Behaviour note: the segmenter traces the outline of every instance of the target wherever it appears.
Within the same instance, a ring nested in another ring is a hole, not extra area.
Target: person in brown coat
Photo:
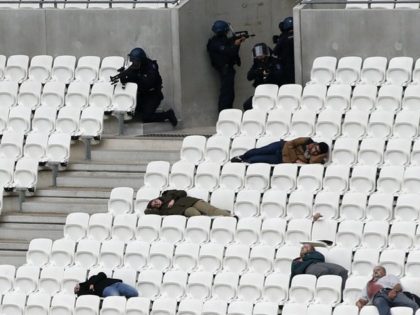
[[[261,163],[277,164],[282,163],[294,163],[303,164],[324,163],[328,160],[329,152],[329,146],[323,142],[318,143],[313,141],[310,137],[301,137],[290,141],[285,141],[283,140],[277,141],[262,147],[249,150],[242,155],[232,158],[230,162]]]
[[[145,214],[172,215],[183,215],[187,217],[202,215],[213,216],[233,216],[230,211],[217,208],[206,202],[200,199],[188,196],[184,190],[167,190],[162,193],[161,197],[150,200],[145,211]]]

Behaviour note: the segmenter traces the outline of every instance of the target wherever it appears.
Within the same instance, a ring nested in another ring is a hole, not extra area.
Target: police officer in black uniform
[[[211,38],[209,40],[207,46],[207,50],[209,54],[212,66],[218,71],[221,80],[218,104],[218,108],[219,112],[225,109],[232,108],[234,100],[234,84],[235,72],[234,65],[241,66],[241,61],[239,55],[240,44],[246,39],[245,37],[237,38],[233,37],[229,38],[227,35],[230,29],[229,23],[219,20],[212,25],[212,31],[216,34]]]
[[[280,36],[275,36],[276,41],[276,45],[272,53],[279,58],[282,66],[283,66],[283,79],[282,84],[288,84],[295,83],[294,62],[294,45],[293,22],[293,17],[287,17],[279,24],[279,28],[281,32]]]
[[[148,58],[145,52],[142,48],[135,48],[128,54],[131,66],[119,74],[119,78],[122,83],[132,82],[137,84],[138,88],[137,93],[137,105],[135,111],[135,120],[140,120],[144,122],[160,122],[169,121],[173,126],[177,126],[177,119],[173,110],[172,109],[162,112],[156,112],[156,110],[160,104],[163,98],[162,89],[162,79],[160,75],[157,62]]]
[[[247,78],[250,81],[254,81],[252,86],[256,87],[262,84],[274,84],[281,85],[283,72],[282,67],[279,60],[271,55],[271,49],[264,43],[258,43],[253,47],[252,51],[254,60],[251,69],[248,71]],[[252,96],[246,100],[243,105],[244,110],[248,110],[252,108]]]

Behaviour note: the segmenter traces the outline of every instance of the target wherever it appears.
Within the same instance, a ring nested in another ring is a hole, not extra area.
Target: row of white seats
[[[131,2],[123,3],[117,0],[110,0],[110,3],[99,3],[94,0],[87,0],[83,3],[76,3],[70,0],[67,0],[63,3],[46,3],[42,0],[39,1],[39,3],[31,3],[27,1],[23,0],[16,0],[15,2],[9,1],[9,3],[4,3],[0,2],[0,8],[8,8],[12,9],[23,8],[29,8],[33,9],[40,8],[56,8],[61,9],[66,8],[87,9],[85,8],[98,9],[105,9],[109,8],[122,9],[145,8],[165,8],[166,6],[165,2],[157,0],[153,1],[156,3],[144,3],[140,0],[134,0]],[[177,5],[176,3],[168,3],[166,7],[173,7]]]
[[[233,210],[235,191],[244,194],[242,190],[250,191],[250,200],[259,199],[260,193],[269,190],[289,192],[296,190],[314,194],[322,189],[326,191],[343,193],[347,191],[360,192],[369,194],[376,191],[393,194],[406,193],[418,193],[420,186],[420,166],[405,166],[398,165],[384,166],[380,169],[375,165],[357,165],[351,168],[347,165],[338,165],[332,164],[325,167],[319,164],[307,164],[299,167],[299,175],[295,164],[278,164],[273,167],[269,164],[263,163],[257,163],[246,165],[242,163],[226,163],[222,168],[218,163],[206,162],[199,164],[195,172],[193,164],[182,161],[169,173],[169,163],[164,161],[149,162],[144,179],[144,185],[153,189],[161,190],[176,189],[194,189],[214,192],[211,198],[212,204],[223,209]],[[179,169],[178,166],[190,167],[188,169]],[[222,195],[226,200],[219,200]]]
[[[308,217],[294,218],[288,221],[284,218],[270,218],[263,220],[257,217],[241,218],[237,224],[235,219],[218,217],[211,222],[210,217],[191,218],[187,220],[178,216],[171,216],[161,221],[161,217],[154,215],[141,216],[137,221],[136,215],[118,215],[112,220],[111,214],[94,214],[87,221],[83,214],[75,213],[68,216],[64,230],[65,238],[74,241],[85,239],[97,241],[95,247],[99,252],[100,242],[111,239],[120,242],[118,246],[123,249],[124,243],[135,239],[151,243],[158,240],[172,244],[181,242],[200,244],[208,242],[224,245],[232,243],[250,246],[260,245],[279,246],[286,244],[297,244],[301,241],[310,241],[325,240],[343,247],[347,247],[352,249],[360,247],[369,248],[399,248],[406,251],[419,248],[420,244],[420,229],[415,221],[395,221],[391,224],[385,219],[381,220],[373,218],[364,222],[355,215],[355,219],[345,219],[340,222],[335,219],[323,219],[313,222]],[[382,208],[380,203],[378,207],[372,206],[370,212],[378,217],[389,215],[388,209]],[[86,220],[77,223],[78,218]],[[45,250],[49,250],[50,246],[45,246]],[[307,214],[304,209],[303,213]]]
[[[235,301],[228,303],[222,300],[212,299],[204,302],[200,300],[189,298],[183,300],[178,304],[176,299],[161,297],[152,302],[150,299],[143,297],[127,298],[114,296],[105,298],[101,306],[99,297],[91,295],[82,296],[76,299],[75,295],[63,294],[58,294],[53,297],[40,293],[31,294],[27,297],[19,293],[10,293],[4,296],[1,306],[1,311],[5,314],[11,315],[20,314],[33,315],[40,314],[61,315],[66,314],[83,315],[87,314],[92,315],[106,314],[115,315],[121,314],[134,315],[152,315],[167,314],[190,315],[278,315],[278,305],[274,303],[261,301],[255,304],[243,301]],[[341,312],[334,315],[343,315]],[[315,311],[317,307],[312,307]]]
[[[401,109],[407,109],[414,110],[418,109],[418,103],[420,99],[420,93],[417,85],[410,85],[403,92],[403,87],[398,85],[385,85],[379,88],[375,85],[371,84],[358,84],[354,88],[349,84],[334,84],[328,87],[321,84],[310,84],[305,86],[302,93],[302,86],[298,84],[291,84],[283,85],[279,88],[273,84],[265,84],[257,86],[253,98],[253,108],[266,112],[275,109],[280,109],[294,112],[299,109],[306,109],[318,112],[324,109],[333,109],[342,112],[351,109],[358,109],[364,111],[370,111],[377,109],[388,111],[395,112]]]
[[[19,88],[17,81],[0,81],[0,99],[2,102],[2,111],[16,106],[22,106],[33,111],[41,106],[45,106],[51,111],[56,111],[64,106],[81,109],[91,106],[97,107],[107,111],[133,111],[136,104],[137,84],[133,83],[127,83],[124,87],[120,82],[115,86],[108,82],[94,82],[92,88],[89,83],[81,81],[72,81],[66,90],[64,82],[54,81],[47,82],[43,88],[40,81],[28,80],[22,83]]]
[[[38,177],[38,160],[28,157],[23,157],[18,160],[15,166],[15,160],[9,159],[4,159],[0,158],[0,187],[3,192],[3,188],[8,188],[6,189],[14,188],[18,190],[23,189],[29,189],[34,190],[37,183]]]
[[[403,86],[411,82],[418,85],[420,79],[420,59],[417,59],[415,65],[412,57],[394,57],[388,61],[386,57],[369,57],[363,60],[357,56],[348,56],[340,58],[337,65],[337,58],[332,56],[325,56],[315,58],[312,65],[309,84],[314,83],[318,83],[328,85],[334,83],[356,84],[358,82],[377,85],[388,84],[393,84]]]
[[[326,141],[330,146],[330,151],[332,155],[329,161],[333,164],[340,165],[376,165],[380,166],[405,165],[420,165],[420,140],[397,138],[386,139],[382,138],[366,138],[361,140],[354,138],[339,137],[335,140]],[[263,146],[279,140],[278,138],[270,137],[262,137],[256,140],[254,137],[242,136],[236,137],[232,141],[227,137],[218,135],[214,135],[207,139],[203,136],[187,136],[183,141],[180,153],[180,159],[186,163],[198,164],[208,162],[223,165],[232,158],[242,155],[249,150]],[[318,141],[323,139],[314,138]]]
[[[405,110],[395,113],[383,110],[376,110],[371,113],[357,109],[353,109],[345,113],[343,119],[343,114],[339,111],[331,109],[326,109],[318,114],[314,111],[306,109],[297,110],[293,113],[278,109],[268,113],[268,118],[265,112],[253,109],[245,112],[242,118],[242,111],[237,112],[233,109],[221,111],[216,129],[218,135],[233,138],[240,136],[247,136],[256,138],[263,137],[273,138],[279,140],[280,138],[289,139],[300,137],[309,137],[313,136],[326,139],[334,139],[340,136],[350,138],[355,138],[359,139],[368,137],[381,138],[403,138],[412,139],[418,137],[419,127],[419,119],[420,115],[418,111]]]
[[[118,56],[110,56],[102,59],[97,56],[84,56],[80,57],[76,65],[76,56],[65,55],[53,57],[49,55],[41,55],[35,56],[30,60],[29,56],[25,55],[12,55],[7,58],[3,55],[0,55],[0,79],[11,81],[15,81],[20,83],[27,79],[38,81],[42,83],[49,81],[58,81],[67,84],[74,80],[86,82],[91,84],[98,80],[101,81],[109,82],[111,76],[117,74],[117,69],[123,67],[125,62],[124,57]]]
[[[329,305],[316,304],[312,304],[308,306],[297,303],[288,303],[283,306],[282,315],[316,315],[320,314],[331,315],[380,315],[376,307],[372,305],[367,305],[359,311],[358,307],[354,305],[350,305],[342,304],[332,309]],[[414,315],[413,310],[407,307],[391,307],[390,310],[392,315]],[[416,311],[415,315],[420,315],[420,311]]]
[[[22,157],[26,157],[31,158],[39,162],[60,163],[67,163],[69,159],[71,138],[70,134],[60,133],[54,133],[50,134],[38,132],[29,133],[24,141],[24,135],[15,131],[6,131],[3,135],[0,145],[0,159],[3,161],[0,163],[1,177],[6,176],[13,171],[13,167],[11,166],[14,162]],[[0,182],[0,186],[6,186],[4,181],[3,178]]]
[[[384,3],[384,2],[372,0],[370,2],[362,3],[353,3],[356,1],[348,0],[346,3],[346,9],[370,9],[368,8],[375,9],[419,9],[419,3],[411,2],[407,2],[396,0],[393,2]]]
[[[30,133],[31,131],[44,134],[47,136],[51,133],[55,131],[59,133],[69,134],[70,136],[97,137],[102,134],[103,128],[104,112],[102,108],[91,106],[81,110],[80,108],[65,106],[56,115],[56,111],[44,106],[40,107],[33,116],[30,109],[20,105],[12,108],[8,114],[6,109],[4,120],[0,118],[0,124],[5,128],[0,131],[3,135],[3,138],[6,133],[16,133],[26,135]],[[16,146],[20,145],[18,142]]]

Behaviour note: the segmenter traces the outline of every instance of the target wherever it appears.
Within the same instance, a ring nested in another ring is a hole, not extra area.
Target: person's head
[[[375,266],[373,270],[373,278],[376,279],[376,280],[381,278],[385,276],[386,274],[386,270],[383,266],[377,265],[379,266]]]
[[[128,55],[130,62],[132,62],[134,64],[141,64],[147,57],[145,51],[141,48],[137,47],[133,49],[132,49]]]
[[[159,198],[155,198],[155,199],[150,200],[147,206],[147,208],[152,209],[158,209],[162,206],[163,202]]]
[[[303,244],[300,251],[300,255],[302,256],[310,252],[316,251],[315,250],[315,249],[313,245],[309,244]]]
[[[329,145],[324,142],[318,142],[320,143],[313,142],[315,143],[308,144],[307,147],[309,151],[309,152],[312,156],[316,156],[322,154],[324,154],[329,152]]]
[[[218,20],[213,23],[212,30],[216,35],[225,35],[229,32],[230,28],[230,24],[227,22],[222,20]]]
[[[293,30],[293,17],[286,17],[283,21],[279,23],[279,28],[281,31],[282,32],[288,32]]]
[[[271,51],[269,47],[264,43],[257,43],[259,44],[255,44],[252,50],[253,57],[254,59],[263,61],[268,57],[271,55]]]

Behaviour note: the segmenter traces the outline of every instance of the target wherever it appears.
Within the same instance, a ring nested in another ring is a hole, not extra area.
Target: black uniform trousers
[[[143,94],[137,94],[137,105],[135,111],[135,118],[142,121],[146,123],[149,122],[163,122],[168,118],[166,113],[162,112],[156,113],[156,110],[159,106],[163,98],[162,92],[155,92],[157,93]]]
[[[234,100],[235,95],[234,90],[234,81],[236,72],[232,65],[226,65],[218,70],[220,78],[220,88],[218,104],[218,108],[219,112],[225,109],[232,108]]]

